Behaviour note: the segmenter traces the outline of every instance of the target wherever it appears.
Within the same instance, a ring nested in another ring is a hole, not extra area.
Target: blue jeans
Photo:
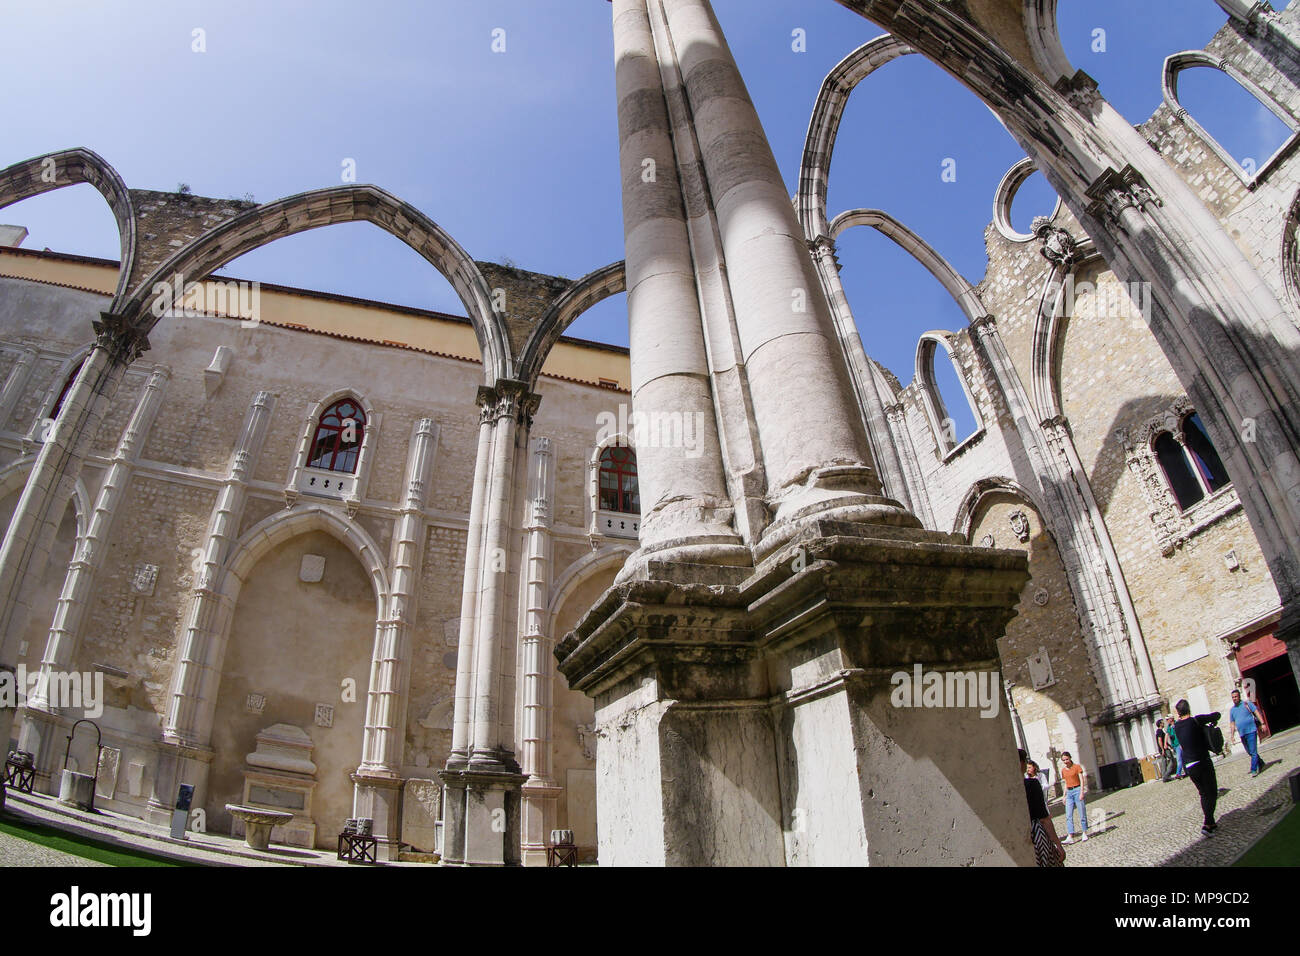
[[[1075,832],[1074,825],[1074,807],[1078,808],[1082,829],[1085,833],[1088,827],[1085,802],[1082,795],[1081,787],[1066,789],[1065,799],[1066,805],[1066,818],[1068,835],[1073,836]]]
[[[1177,765],[1176,774],[1181,777],[1185,775],[1186,772],[1183,761],[1183,757],[1180,746],[1179,748],[1175,748],[1175,752],[1177,757]]]
[[[1264,765],[1258,754],[1257,747],[1257,742],[1258,732],[1254,732],[1247,734],[1241,734],[1241,740],[1244,747],[1251,757],[1251,762],[1250,773],[1256,773]]]

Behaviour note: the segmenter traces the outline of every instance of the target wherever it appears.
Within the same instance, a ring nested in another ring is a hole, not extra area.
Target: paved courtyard
[[[1264,742],[1259,753],[1268,765],[1261,775],[1252,779],[1249,773],[1249,758],[1238,742],[1228,757],[1214,760],[1220,789],[1216,817],[1219,827],[1213,837],[1202,837],[1199,798],[1192,780],[1156,781],[1117,791],[1087,801],[1091,837],[1087,843],[1077,842],[1067,847],[1067,866],[1223,866],[1233,863],[1293,807],[1286,777],[1300,767],[1300,727]],[[1065,837],[1064,804],[1057,802],[1051,807],[1056,829]]]

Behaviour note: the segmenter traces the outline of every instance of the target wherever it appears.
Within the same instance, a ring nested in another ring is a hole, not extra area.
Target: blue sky
[[[355,160],[358,181],[375,183],[424,210],[478,259],[510,260],[523,268],[575,277],[623,257],[609,4],[595,0],[347,0],[123,0],[113,3],[4,1],[0,56],[10,80],[0,88],[0,166],[57,148],[83,144],[105,156],[133,187],[171,190],[184,181],[198,194],[269,199],[340,182],[344,160]],[[858,206],[880,207],[911,226],[974,282],[985,273],[984,236],[997,181],[1023,154],[986,108],[954,80],[917,56],[882,68],[853,94],[840,133],[830,184],[830,213]],[[829,0],[713,0],[792,193],[811,107],[826,72],[880,29]],[[1102,91],[1134,124],[1145,120],[1160,102],[1160,67],[1167,54],[1204,45],[1227,18],[1211,0],[1060,0],[1061,31],[1070,60],[1099,80]],[[369,225],[351,223],[292,237],[236,260],[226,274],[462,313],[450,285],[404,245]],[[869,352],[908,382],[918,333],[961,324],[958,309],[923,269],[872,230],[856,228],[842,239],[843,277]],[[82,185],[0,210],[0,220],[28,226],[28,246],[116,258],[113,220],[94,191]],[[1240,158],[1267,159],[1281,126],[1211,70],[1185,73],[1182,102]],[[626,345],[625,299],[620,295],[580,319],[570,333]],[[1012,216],[1021,226],[1056,202],[1050,188],[1036,175],[1020,193]],[[957,182],[941,182],[942,162],[956,160]],[[795,28],[806,32],[806,52],[791,48]],[[505,30],[505,52],[492,51],[496,29]],[[1105,30],[1105,52],[1093,51],[1096,29]],[[205,52],[193,50],[200,29]]]

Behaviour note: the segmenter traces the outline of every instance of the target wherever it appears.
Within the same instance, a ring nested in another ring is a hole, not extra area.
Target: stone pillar
[[[49,675],[68,666],[73,659],[84,629],[84,620],[95,578],[107,552],[113,524],[124,499],[147,435],[161,405],[164,387],[171,373],[164,366],[155,366],[142,390],[127,426],[120,438],[98,493],[84,538],[69,565],[42,657],[41,672],[44,678],[27,702],[20,739],[20,748],[35,753],[39,777],[53,785],[53,774],[58,758],[54,729],[57,725],[57,712],[51,707],[47,692]]]
[[[485,451],[481,432],[474,501],[471,506],[470,540],[467,546],[466,590],[458,664],[456,711],[453,724],[453,751],[440,775],[444,783],[442,860],[450,864],[479,865],[512,865],[520,862],[520,788],[524,779],[514,754],[514,725],[517,603],[508,599],[518,578],[514,562],[518,535],[516,505],[522,461],[539,396],[531,393],[525,383],[502,379],[492,388],[480,387],[478,401],[484,415],[487,444]],[[472,599],[468,592],[471,573],[477,584]],[[477,547],[477,561],[472,566],[467,559]],[[476,546],[476,516],[481,525]]]
[[[888,537],[861,523],[813,521],[753,570],[716,567],[707,572],[651,560],[642,578],[615,586],[557,647],[559,667],[571,686],[594,697],[600,745],[597,751],[599,852],[602,865],[1033,865],[1021,785],[996,648],[1028,575],[1021,552],[954,546],[943,536],[896,528]],[[979,684],[985,707],[947,696],[936,706],[922,707],[917,667],[926,679]],[[907,702],[895,697],[902,683],[909,689]]]
[[[408,449],[403,500],[395,525],[391,554],[390,592],[386,598],[387,614],[377,622],[368,693],[362,763],[352,777],[355,785],[354,814],[371,818],[386,859],[397,860],[401,841],[401,774],[410,674],[410,631],[415,619],[425,527],[424,511],[432,468],[436,426],[431,418],[417,421]]]
[[[901,401],[884,406],[884,411],[896,447],[900,454],[900,458],[906,479],[913,492],[913,499],[918,517],[927,528],[938,530],[925,486],[925,479],[907,421],[906,407]]]
[[[276,397],[268,391],[257,392],[247,412],[233,452],[229,469],[212,513],[193,587],[193,595],[179,649],[168,708],[162,730],[163,746],[173,748],[178,757],[173,763],[176,779],[162,780],[150,802],[150,819],[170,813],[176,783],[193,783],[196,787],[195,805],[202,805],[202,791],[211,754],[209,745],[233,603],[223,589],[226,565],[239,530],[246,501],[248,484],[263,444]]]
[[[672,348],[679,326],[662,324],[696,300],[707,303],[721,275],[744,376],[714,358],[718,324],[705,319],[713,396],[720,422],[750,422],[761,447],[762,467],[745,472],[747,482],[763,475],[763,505],[774,517],[742,560],[719,538],[709,561],[686,549],[644,547],[555,652],[568,683],[596,700],[600,859],[611,864],[1023,863],[1033,861],[1009,720],[1003,707],[996,647],[1026,579],[1024,554],[956,546],[951,535],[928,532],[897,502],[883,497],[825,296],[764,135],[707,0],[615,0],[625,207],[637,209],[653,195],[661,220],[683,206],[691,218],[685,249],[675,223],[628,233],[629,289],[643,272],[671,259],[680,307],[665,299],[655,333],[632,337],[634,380],[650,361],[667,388],[693,355]],[[892,674],[920,661],[935,672],[978,671],[993,691],[988,720],[959,705],[938,712],[891,706]],[[708,454],[675,462],[682,470],[669,487],[685,501],[713,480],[714,461]],[[676,182],[659,162],[658,191],[643,194],[640,162],[674,149]],[[634,136],[663,125],[662,103],[671,119],[671,144],[637,150]],[[744,462],[729,436],[722,454],[734,494]]]
[[[898,503],[883,498],[825,296],[776,161],[708,0],[674,0],[649,5],[660,69],[680,77],[699,151],[726,271],[738,337],[747,371],[767,483],[767,502],[786,535],[789,522],[829,511],[849,519],[908,524],[916,522]],[[815,420],[790,412],[801,396],[817,405]],[[629,4],[644,9],[644,1]]]
[[[10,370],[0,391],[0,428],[8,423],[18,402],[26,391],[36,353],[33,349],[28,348],[21,351]]]
[[[31,610],[22,602],[46,567],[61,516],[73,492],[85,458],[128,365],[149,346],[143,331],[125,325],[121,317],[106,313],[95,324],[97,338],[65,399],[57,421],[42,445],[0,546],[0,671],[13,671],[17,648]],[[10,740],[15,712],[13,707],[0,707],[0,743]]]
[[[639,540],[644,551],[669,549],[678,554],[689,551],[699,560],[735,559],[739,537],[732,525],[734,511],[725,477],[697,283],[680,168],[645,0],[615,0],[614,29],[632,377],[633,413],[647,425],[634,435],[642,509]],[[655,424],[675,420],[695,429],[693,449],[683,441],[662,441]]]
[[[921,515],[909,487],[902,458],[890,429],[884,403],[877,388],[871,362],[865,351],[841,281],[834,240],[824,235],[811,243],[817,268],[834,320],[838,340],[844,352],[859,410],[866,425],[874,458],[880,467],[888,493],[915,514]]]
[[[550,627],[550,598],[552,571],[551,508],[554,485],[553,456],[548,438],[537,438],[532,441],[527,509],[525,521],[525,556],[524,625],[521,636],[522,689],[521,740],[521,771],[528,776],[522,788],[522,862],[526,865],[546,865],[546,842],[556,823],[556,800],[561,791],[552,778],[552,736],[554,665]]]

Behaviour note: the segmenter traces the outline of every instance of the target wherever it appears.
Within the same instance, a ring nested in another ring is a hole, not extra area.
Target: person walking
[[[1242,698],[1240,691],[1234,690],[1231,695],[1232,705],[1229,715],[1232,726],[1231,734],[1234,739],[1239,733],[1244,748],[1251,757],[1250,773],[1254,776],[1258,776],[1266,766],[1259,756],[1257,747],[1259,728],[1263,721],[1255,704]]]
[[[1186,775],[1181,745],[1177,737],[1175,717],[1169,716],[1166,721],[1166,742],[1173,749],[1173,753],[1175,769],[1174,774],[1176,779],[1183,779]]]
[[[1191,716],[1189,702],[1181,698],[1175,705],[1175,712],[1180,716],[1174,728],[1180,743],[1187,774],[1191,778],[1199,794],[1203,818],[1202,833],[1205,837],[1213,834],[1217,827],[1214,817],[1217,800],[1217,778],[1211,758],[1211,746],[1204,724],[1219,720],[1220,714]]]
[[[1030,837],[1038,867],[1064,867],[1066,853],[1050,817],[1043,788],[1035,778],[1028,773],[1028,756],[1022,748],[1019,753],[1030,822]]]
[[[1080,821],[1082,842],[1088,840],[1088,827],[1085,800],[1086,792],[1086,770],[1082,765],[1073,762],[1071,752],[1062,752],[1063,765],[1061,771],[1061,778],[1066,789],[1065,795],[1067,834],[1064,844],[1068,845],[1074,842],[1074,810],[1077,806]]]

